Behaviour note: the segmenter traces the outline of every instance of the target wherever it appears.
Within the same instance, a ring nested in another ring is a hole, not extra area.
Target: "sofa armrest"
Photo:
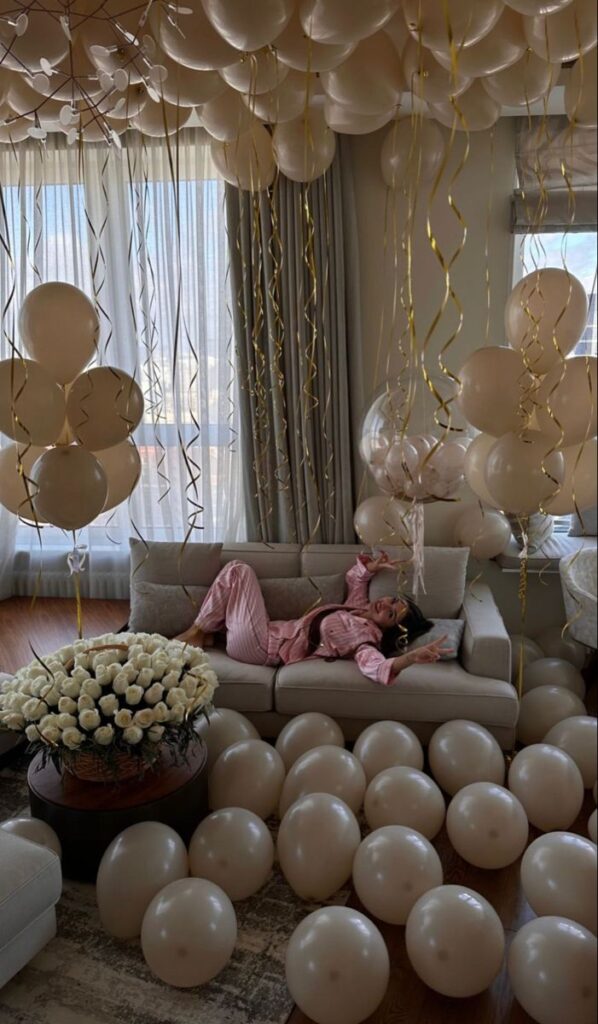
[[[461,660],[464,667],[469,673],[480,676],[503,680],[511,682],[511,646],[510,639],[488,584],[477,583],[470,587],[465,597],[461,615],[465,622],[465,626],[461,651]]]

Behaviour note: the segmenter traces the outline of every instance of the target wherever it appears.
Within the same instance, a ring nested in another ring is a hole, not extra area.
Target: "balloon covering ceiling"
[[[246,188],[259,189],[271,184],[277,167],[293,180],[310,181],[324,172],[333,160],[337,133],[360,134],[375,131],[415,106],[430,117],[427,149],[433,156],[437,143],[434,121],[468,131],[486,130],[496,122],[505,106],[525,108],[548,97],[558,80],[563,62],[576,62],[566,88],[565,105],[570,119],[583,128],[596,124],[596,0],[375,0],[181,0],[151,0],[0,0],[0,141],[11,144],[30,138],[44,140],[48,131],[64,132],[70,141],[119,143],[119,136],[130,126],[149,136],[171,136],[190,121],[202,124],[211,137],[214,160],[225,178]],[[385,164],[392,177],[392,152]]]

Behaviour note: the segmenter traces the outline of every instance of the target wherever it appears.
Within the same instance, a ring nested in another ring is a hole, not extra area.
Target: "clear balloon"
[[[178,987],[189,988],[204,984],[221,972],[231,958],[237,940],[237,921],[232,903],[222,889],[205,879],[187,878],[174,881],[162,888],[150,903],[144,916],[141,932],[141,945],[144,957],[151,971],[165,983]]]
[[[580,924],[596,935],[597,925],[597,853],[595,845],[582,837],[568,832],[552,832],[536,839],[525,852],[521,865],[521,881],[524,894],[534,913],[539,916],[552,915],[561,916]]]
[[[508,973],[515,997],[532,1019],[540,1024],[561,1024],[565,1020],[583,1024],[592,1024],[596,1017],[597,1006],[596,983],[596,939],[588,930],[568,919],[556,916],[548,916],[531,920],[518,931],[510,947],[508,957]]]
[[[417,899],[430,889],[442,885],[443,871],[440,859],[431,843],[416,831],[400,826],[387,826],[373,832],[363,840],[355,855],[353,866],[353,882],[356,893],[361,902],[369,913],[381,920],[394,925],[404,925]]]
[[[583,781],[580,772],[572,758],[562,750],[547,744],[541,743],[529,746],[519,752],[511,763],[508,776],[508,787],[521,802],[531,824],[543,832],[568,829],[576,819],[582,806],[584,793]]]
[[[506,68],[515,63],[525,52],[527,45],[521,16],[509,7],[505,7],[498,20],[489,33],[476,43],[461,50],[458,54],[458,69],[461,74],[472,78],[483,77]],[[451,55],[446,51],[435,51],[434,56],[447,70],[451,71]]]
[[[563,659],[541,657],[525,667],[523,682],[523,694],[542,686],[557,686],[569,690],[579,698],[583,700],[585,693],[585,683],[580,671],[574,666]]]
[[[350,752],[337,746],[320,746],[305,752],[294,762],[284,782],[280,799],[279,816],[282,818],[293,803],[302,797],[311,793],[328,793],[341,799],[356,814],[361,808],[366,787],[366,779],[364,771],[358,759]]]
[[[4,831],[21,837],[29,841],[45,847],[53,852],[60,858],[62,857],[62,848],[60,840],[54,829],[43,820],[33,817],[17,817],[0,821],[0,828]]]
[[[498,20],[503,9],[503,4],[493,0],[479,0],[473,8],[469,0],[448,0],[446,8],[433,0],[405,0],[403,7],[408,28],[416,40],[419,36],[425,47],[450,53],[451,39],[457,49],[469,46],[479,41],[491,30]],[[448,31],[449,24],[451,32],[450,40]]]
[[[525,20],[525,31],[529,45],[537,55],[555,64],[573,60],[592,49],[597,43],[597,9],[595,4],[586,0],[573,0],[564,7],[548,16],[541,15]]]
[[[597,93],[598,89],[598,50],[596,47],[575,62],[565,84],[565,107],[569,120],[574,124],[582,128],[594,128],[598,127]]]
[[[486,781],[502,785],[505,775],[505,763],[503,753],[497,741],[487,729],[475,722],[457,719],[442,724],[434,733],[429,743],[428,754],[431,771],[439,785],[452,796],[469,783]]]
[[[320,44],[337,45],[352,44],[372,35],[384,26],[395,13],[399,5],[399,0],[368,0],[367,4],[360,3],[359,0],[301,0],[299,8],[301,23],[307,36]]]
[[[284,725],[276,740],[275,748],[282,758],[287,772],[303,754],[317,747],[326,746],[335,746],[344,749],[345,741],[343,733],[339,725],[330,716],[316,712],[306,712],[293,718]]]
[[[374,1012],[383,1000],[388,985],[390,970],[389,956],[382,936],[374,924],[358,911],[344,907],[329,907],[316,911],[305,918],[292,934],[286,952],[286,981],[291,996],[302,1012],[317,1024],[360,1024]]]
[[[409,540],[409,532],[405,522],[407,508],[394,498],[390,497],[375,496],[364,500],[355,511],[354,520],[354,526],[357,534],[362,542],[373,548],[379,546],[398,545]]]
[[[65,414],[65,403],[63,391],[44,367],[32,360],[13,358],[0,361],[0,432],[24,445],[31,444],[41,448],[56,441],[62,430]]]
[[[330,166],[336,153],[336,137],[327,124],[322,110],[308,109],[301,117],[275,126],[273,134],[273,147],[275,160],[281,172],[291,180],[299,182],[310,182],[321,176]]]
[[[386,769],[378,774],[367,787],[364,803],[365,817],[371,829],[377,829],[387,825],[401,825],[414,829],[431,840],[438,834],[444,821],[446,808],[442,794],[436,783],[420,770],[405,766],[399,766]]]
[[[421,181],[429,182],[433,180],[443,159],[445,147],[444,139],[438,126],[430,119],[418,119],[414,122],[409,118],[404,118],[391,126],[385,137],[381,153],[382,175],[387,186],[394,189],[400,187],[406,180],[411,168],[416,167]]]
[[[218,140],[212,140],[210,148],[213,161],[224,180],[241,189],[252,191],[258,191],[266,189],[272,184],[276,169],[273,156],[271,136],[263,125],[258,124],[232,142],[222,142]]]
[[[224,708],[217,708],[210,712],[208,721],[202,717],[195,727],[206,745],[208,753],[207,767],[210,771],[221,753],[229,747],[242,740],[251,739],[259,739],[258,731],[250,720],[240,713],[232,709]]]
[[[185,845],[180,837],[171,827],[158,822],[148,821],[138,823],[126,829],[113,839],[103,855],[98,871],[96,892],[101,923],[108,933],[119,939],[129,939],[140,935],[144,915],[154,896],[170,883],[188,876],[188,859]]]
[[[426,892],[415,904],[407,921],[405,936],[407,955],[418,977],[429,987],[443,995],[464,998],[476,995],[489,987],[500,971],[504,954],[505,940],[503,927],[497,914],[488,901],[477,892],[460,885],[444,885]]]
[[[449,838],[455,850],[464,860],[478,868],[495,870],[508,866],[520,857],[526,847],[529,833],[527,816],[519,800],[502,786],[486,782],[476,782],[462,788],[453,798],[447,810],[446,826]]]
[[[569,754],[577,765],[582,776],[585,788],[589,789],[593,786],[598,770],[597,755],[598,751],[597,734],[598,723],[596,718],[586,715],[579,715],[562,720],[551,728],[544,737],[544,742],[556,746]]]
[[[39,520],[31,502],[31,498],[36,488],[28,482],[33,464],[44,452],[45,448],[33,446],[12,444],[0,449],[0,503],[11,512],[28,520]]]
[[[485,473],[488,455],[496,440],[493,436],[486,434],[480,434],[472,441],[467,450],[464,462],[464,476],[471,489],[485,504],[495,507],[496,503],[486,484]]]
[[[243,808],[229,807],[212,813],[199,824],[192,836],[189,847],[190,874],[210,881],[219,886],[233,902],[246,899],[260,890],[271,874],[274,858],[274,844],[269,830],[263,821],[253,813]]]
[[[96,457],[90,452],[77,446],[63,446],[47,450],[34,464],[31,470],[31,479],[34,485],[32,499],[35,512],[38,518],[68,531],[78,530],[93,521],[101,512],[105,504],[108,491],[106,476]]]
[[[277,841],[278,857],[281,869],[290,886],[304,900],[327,900],[345,884],[350,877],[355,854],[361,841],[359,825],[354,814],[344,802],[329,794],[315,793],[306,796],[295,802],[281,821]]]
[[[497,506],[505,512],[522,515],[527,515],[538,511],[544,503],[557,492],[564,478],[564,461],[561,451],[551,451],[553,444],[538,431],[526,430],[521,436],[510,432],[497,440],[490,450],[486,464],[486,484]]]
[[[550,626],[540,632],[535,639],[546,657],[561,658],[568,661],[580,670],[584,667],[587,657],[587,650],[584,645],[578,642],[567,633],[563,634],[563,629],[559,626]]]
[[[98,451],[93,453],[100,464],[106,476],[108,490],[106,500],[102,512],[116,507],[128,498],[138,483],[141,473],[141,461],[137,447],[128,440],[116,446]]]
[[[353,753],[364,769],[368,785],[379,772],[395,766],[407,766],[422,770],[424,763],[423,748],[418,738],[411,729],[399,722],[391,721],[379,721],[365,728],[360,734],[353,747]]]
[[[532,378],[519,354],[505,347],[487,346],[472,353],[459,371],[460,386],[457,398],[457,404],[468,422],[481,431],[496,437],[518,430],[528,424],[532,408],[528,395],[532,392]]]
[[[464,509],[455,522],[454,533],[456,545],[470,548],[472,556],[478,559],[489,559],[494,558],[505,550],[511,537],[511,528],[507,518],[497,511],[485,510],[476,505]]]
[[[513,348],[523,352],[526,364],[536,375],[542,375],[561,363],[578,342],[585,328],[588,312],[588,301],[583,284],[567,271],[559,268],[546,268],[533,271],[519,281],[509,296],[505,309],[505,324],[507,339]]]
[[[344,62],[332,70],[320,73],[320,80],[323,88],[329,98],[339,104],[349,106],[355,113],[373,116],[390,112],[398,105],[401,93],[405,87],[400,59],[388,36],[382,31],[361,41]]]
[[[590,356],[573,356],[554,366],[547,374],[535,395],[536,413],[539,429],[556,443],[565,447],[577,444],[596,435],[598,427],[598,358]]]
[[[452,100],[430,105],[432,114],[439,122],[447,127],[458,131],[471,132],[485,131],[492,127],[498,120],[501,114],[501,106],[485,91],[480,80],[475,80],[467,89]]]
[[[209,804],[212,811],[232,806],[244,808],[251,811],[262,819],[268,818],[276,809],[280,798],[285,774],[284,765],[280,756],[272,746],[264,741],[256,739],[240,740],[221,753],[213,767],[209,779]],[[251,786],[247,784],[247,779],[251,779]]]
[[[205,13],[218,34],[232,46],[241,51],[254,51],[268,45],[283,31],[289,20],[294,8],[294,0],[254,0],[249,4],[242,0],[201,0]]]
[[[541,742],[551,727],[566,718],[577,715],[585,715],[586,709],[581,699],[569,690],[560,686],[544,685],[535,688],[524,694],[520,702],[520,710],[517,728],[517,738],[522,745],[527,745]]]
[[[564,462],[565,475],[559,492],[545,503],[545,508],[548,513],[555,516],[567,515],[574,512],[576,507],[581,511],[591,508],[597,504],[597,495],[596,466],[598,459],[598,441],[594,438],[580,445],[563,449],[562,453]]]
[[[528,50],[518,61],[507,68],[484,77],[481,81],[484,88],[497,103],[507,106],[516,106],[527,107],[547,95],[557,83],[559,68]]]
[[[19,318],[19,330],[28,354],[37,362],[42,365],[53,378],[63,385],[72,381],[96,353],[99,333],[99,320],[94,306],[83,292],[71,285],[63,282],[49,282],[38,286],[28,293],[21,307]]]
[[[298,8],[282,32],[275,41],[276,51],[281,62],[298,71],[308,71],[315,72],[328,71],[342,63],[354,49],[356,43],[348,43],[336,45],[327,44],[323,45],[310,38],[305,32],[301,24]]]

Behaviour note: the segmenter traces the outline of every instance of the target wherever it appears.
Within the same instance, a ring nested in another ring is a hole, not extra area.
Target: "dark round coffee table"
[[[190,748],[185,764],[176,764],[172,753],[165,749],[159,769],[147,772],[143,777],[112,784],[83,781],[65,771],[62,775],[50,761],[41,768],[41,753],[33,759],[28,769],[28,781],[31,815],[48,823],[58,833],[63,849],[63,872],[66,877],[81,880],[95,880],[101,857],[113,838],[124,829],[135,823],[150,820],[170,825],[187,842],[197,825],[208,813],[207,790],[207,748],[200,741]]]

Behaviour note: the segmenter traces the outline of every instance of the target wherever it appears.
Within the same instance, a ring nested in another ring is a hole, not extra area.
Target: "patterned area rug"
[[[57,907],[58,935],[15,977],[0,991],[0,1024],[285,1024],[294,1006],[285,985],[284,968],[285,947],[293,929],[317,906],[299,901],[276,867],[270,881],[256,896],[235,905],[238,922],[238,939],[235,952],[227,968],[205,987],[183,990],[170,987],[156,979],[145,964],[138,941],[126,942],[114,940],[100,926],[93,885],[65,880],[63,895]],[[25,759],[0,772],[0,820],[28,812]],[[348,891],[342,891],[331,902],[342,904],[347,901]]]

